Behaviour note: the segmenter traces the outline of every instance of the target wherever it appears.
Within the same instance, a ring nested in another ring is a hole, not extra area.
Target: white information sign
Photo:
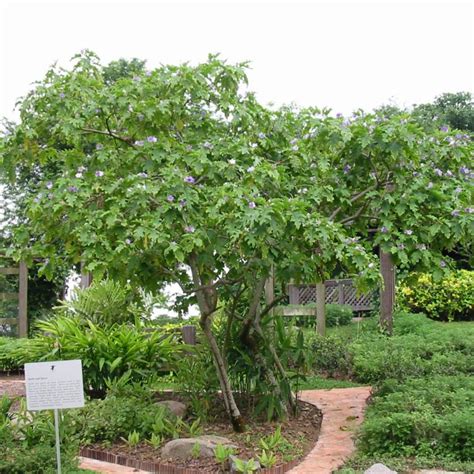
[[[82,369],[82,365],[81,360],[70,360],[66,361],[57,361],[51,362],[29,363],[25,364],[25,377],[26,387],[27,409],[32,411],[54,409],[80,408],[84,406],[84,399]]]

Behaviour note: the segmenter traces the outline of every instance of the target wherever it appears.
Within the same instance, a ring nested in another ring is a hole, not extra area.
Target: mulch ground
[[[302,459],[312,450],[318,438],[322,420],[322,412],[312,404],[301,401],[299,403],[300,412],[299,416],[282,422],[247,421],[247,429],[245,433],[240,434],[233,432],[230,424],[224,421],[219,421],[203,425],[203,434],[210,434],[227,437],[239,448],[235,450],[235,455],[241,459],[248,459],[253,458],[257,461],[257,455],[261,454],[261,449],[258,441],[263,437],[273,434],[279,425],[281,428],[281,432],[285,440],[275,453],[278,460],[276,466],[283,464],[291,460]],[[90,448],[128,457],[143,461],[151,461],[157,463],[172,464],[177,467],[194,469],[203,473],[216,473],[221,472],[221,467],[214,458],[190,459],[186,461],[170,460],[160,457],[160,448],[156,449],[143,442],[133,449],[129,447],[123,442],[119,442],[106,447],[99,444],[88,446]]]

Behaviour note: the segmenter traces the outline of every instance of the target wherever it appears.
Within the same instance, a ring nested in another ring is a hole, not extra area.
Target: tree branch
[[[93,134],[97,134],[107,136],[121,141],[134,148],[137,148],[133,145],[132,141],[132,137],[122,137],[118,135],[117,135],[109,130],[107,131],[103,131],[95,129],[87,128],[81,128],[81,130],[85,133]]]

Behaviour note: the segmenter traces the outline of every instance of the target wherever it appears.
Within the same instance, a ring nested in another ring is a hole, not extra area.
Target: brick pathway
[[[140,470],[128,467],[106,462],[81,457],[79,458],[80,464],[81,469],[88,469],[99,473],[108,474],[127,474],[138,473],[147,474],[147,471]]]
[[[313,390],[303,391],[301,399],[316,405],[323,411],[323,420],[320,435],[317,443],[313,449],[300,464],[291,470],[288,474],[330,474],[342,465],[354,450],[354,444],[352,438],[354,428],[362,422],[366,401],[370,394],[371,387],[358,387],[352,388],[325,390]]]

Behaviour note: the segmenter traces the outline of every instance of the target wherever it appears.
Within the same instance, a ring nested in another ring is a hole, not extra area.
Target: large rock
[[[161,453],[163,458],[180,459],[188,459],[196,455],[201,458],[210,457],[214,457],[215,449],[218,444],[221,444],[229,447],[236,448],[229,439],[223,437],[208,435],[192,438],[182,438],[170,441],[163,446]],[[196,444],[200,447],[196,453]]]
[[[397,472],[390,469],[386,466],[384,464],[379,463],[372,465],[370,468],[365,471],[364,470],[364,474],[397,474]]]
[[[162,406],[166,408],[177,417],[184,418],[185,414],[186,414],[187,408],[185,404],[177,401],[171,400],[165,400],[163,401],[157,402],[157,405]]]

